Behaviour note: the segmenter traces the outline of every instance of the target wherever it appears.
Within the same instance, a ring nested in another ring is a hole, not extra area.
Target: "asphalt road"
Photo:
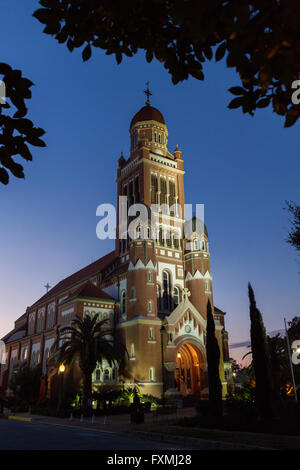
[[[48,424],[43,424],[36,421],[30,422],[24,422],[2,419],[0,419],[0,450],[115,450],[179,450],[183,448],[172,444],[162,444],[153,441],[124,436],[113,432],[107,431],[88,429],[84,429],[77,427]]]

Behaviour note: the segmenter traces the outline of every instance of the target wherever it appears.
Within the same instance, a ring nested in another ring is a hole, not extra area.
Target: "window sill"
[[[134,356],[132,357],[130,357],[129,360],[134,361],[135,361],[136,357]]]
[[[147,343],[154,344],[156,344],[157,341],[155,340],[147,340]]]

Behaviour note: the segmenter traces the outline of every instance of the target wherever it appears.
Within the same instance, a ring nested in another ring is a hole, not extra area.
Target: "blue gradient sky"
[[[282,120],[268,110],[261,110],[254,118],[226,108],[231,96],[226,89],[238,83],[237,77],[221,63],[207,65],[205,84],[192,79],[176,86],[172,85],[170,77],[159,63],[147,64],[142,54],[117,66],[114,58],[96,50],[89,63],[83,63],[79,51],[71,53],[42,32],[42,26],[31,15],[38,6],[37,0],[5,2],[0,31],[1,60],[21,69],[34,83],[33,98],[29,103],[29,116],[37,125],[46,129],[47,149],[34,149],[34,162],[25,164],[26,181],[12,179],[8,187],[0,186],[1,221],[0,242],[1,249],[0,282],[1,306],[0,337],[12,328],[14,319],[24,313],[26,308],[45,292],[44,285],[48,281],[52,286],[61,279],[113,249],[113,241],[101,241],[96,238],[96,207],[102,202],[115,202],[117,160],[121,151],[128,157],[129,143],[128,126],[133,115],[144,103],[143,89],[145,81],[150,80],[153,97],[152,102],[164,115],[169,131],[169,148],[172,152],[177,143],[182,151],[186,173],[185,181],[186,203],[205,203],[205,217],[209,232],[215,304],[227,312],[226,320],[231,343],[249,338],[247,282],[251,281],[268,330],[283,328],[283,316],[290,318],[299,314],[299,268],[295,251],[284,242],[289,229],[289,216],[283,209],[286,198],[300,203],[299,176],[300,170],[299,147],[299,124],[288,130],[284,129]]]

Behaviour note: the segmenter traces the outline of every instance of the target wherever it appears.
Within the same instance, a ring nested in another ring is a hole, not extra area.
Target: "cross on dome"
[[[147,81],[146,84],[147,87],[145,91],[144,92],[146,95],[147,96],[146,105],[150,105],[151,103],[149,97],[153,95],[152,94],[149,89],[149,81]]]

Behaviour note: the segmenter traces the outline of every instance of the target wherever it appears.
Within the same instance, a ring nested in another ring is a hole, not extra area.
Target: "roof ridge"
[[[88,281],[88,277],[89,277],[104,269],[115,257],[115,250],[112,251],[95,261],[73,273],[60,281],[50,290],[36,301],[29,307],[32,308],[38,306],[38,304],[43,302],[60,292],[62,293],[63,291],[80,282],[86,278]],[[93,271],[93,267],[95,267],[95,271]]]

